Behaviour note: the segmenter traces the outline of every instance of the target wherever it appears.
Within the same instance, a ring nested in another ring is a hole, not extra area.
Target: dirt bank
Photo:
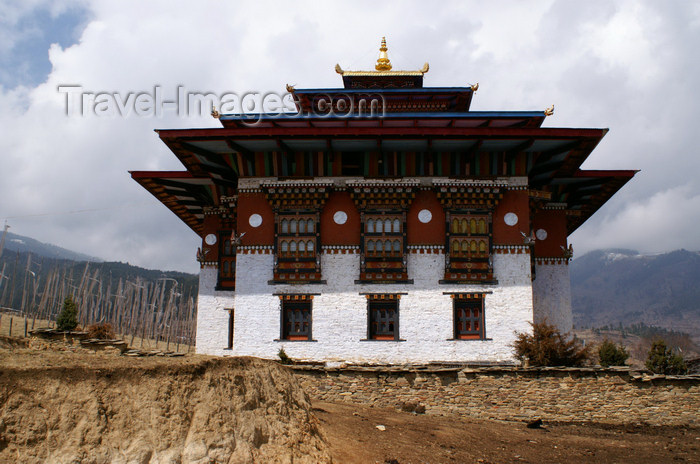
[[[51,463],[244,463],[316,463],[331,462],[328,448],[319,431],[317,419],[311,414],[308,399],[288,370],[274,363],[250,358],[227,358],[189,357],[185,359],[134,359],[98,354],[38,351],[27,348],[0,351],[0,462]]]

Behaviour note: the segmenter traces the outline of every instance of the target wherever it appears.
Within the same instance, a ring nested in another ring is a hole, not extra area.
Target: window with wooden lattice
[[[368,299],[368,339],[373,340],[390,340],[399,341],[399,298],[395,295],[391,295],[387,298],[386,294],[379,296],[370,296]]]
[[[300,341],[312,339],[312,299],[307,298],[296,300],[281,299],[282,308],[281,321],[281,340],[293,340]]]
[[[278,214],[276,224],[276,259],[274,276],[276,281],[319,281],[321,277],[318,245],[319,243],[318,214],[309,214],[298,213],[294,214]]]
[[[453,296],[454,322],[454,339],[485,339],[484,314],[484,302],[483,295],[476,295],[471,294],[467,295]]]
[[[235,286],[236,254],[236,248],[232,241],[232,231],[224,231],[219,234],[219,264],[218,268],[219,272],[217,289],[234,290]]]
[[[405,258],[405,213],[377,213],[375,214],[363,214],[362,237],[363,250],[361,275],[359,280],[368,281],[405,281],[407,277]]]
[[[472,282],[489,283],[494,281],[491,253],[491,240],[492,236],[491,229],[492,218],[490,213],[447,213],[447,227],[448,233],[446,239],[447,255],[446,262],[445,281],[452,282]]]

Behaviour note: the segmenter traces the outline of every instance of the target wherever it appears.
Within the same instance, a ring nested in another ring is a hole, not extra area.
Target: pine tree
[[[624,366],[629,354],[623,345],[617,345],[608,339],[605,339],[598,349],[599,362],[602,367],[617,366]]]
[[[671,348],[667,347],[666,342],[661,339],[653,342],[646,363],[646,367],[655,374],[680,375],[686,374],[688,369],[682,357],[674,352]]]
[[[74,330],[78,326],[77,313],[77,307],[72,298],[73,297],[68,296],[64,301],[63,305],[62,310],[57,319],[57,329],[63,331],[67,331]]]

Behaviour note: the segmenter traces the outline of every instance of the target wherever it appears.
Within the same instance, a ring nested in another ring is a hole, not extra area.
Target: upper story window
[[[364,232],[365,257],[403,257],[403,230],[402,217],[398,215],[365,215],[365,222]]]
[[[236,253],[236,247],[232,240],[232,231],[224,231],[219,234],[219,247],[218,288],[224,290],[235,290]]]
[[[320,267],[318,222],[320,214],[299,213],[281,214],[277,215],[276,228],[276,256],[274,277],[276,281],[317,281],[321,279]]]
[[[315,218],[308,216],[299,216],[295,215],[290,217],[283,216],[279,224],[279,232],[277,237],[278,245],[278,257],[283,259],[316,257],[317,247],[316,248],[317,239]]]
[[[447,213],[447,228],[448,232],[446,240],[447,250],[446,259],[445,282],[473,282],[486,283],[494,281],[491,253],[492,243],[492,235],[491,231],[492,219],[491,213],[471,212]]]
[[[362,215],[363,222],[362,231],[362,256],[360,281],[384,282],[407,281],[405,250],[406,235],[405,230],[405,213],[396,213],[387,212],[383,213],[367,213]]]

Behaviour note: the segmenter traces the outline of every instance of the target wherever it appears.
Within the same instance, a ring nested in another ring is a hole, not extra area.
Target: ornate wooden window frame
[[[275,257],[274,282],[302,283],[321,282],[320,251],[320,212],[301,212],[277,213],[275,219]]]
[[[402,341],[400,338],[400,300],[401,294],[366,294],[367,306],[367,341]]]
[[[273,182],[261,185],[275,214],[274,225],[274,262],[273,279],[267,283],[271,284],[321,284],[326,282],[322,280],[321,265],[320,214],[332,186],[331,184],[308,183]],[[299,226],[301,219],[307,226],[312,220],[313,232],[309,234],[306,229],[302,232]],[[291,221],[297,221],[297,230],[292,230]]]
[[[280,341],[313,341],[312,334],[313,309],[312,307],[313,295],[301,294],[296,294],[292,295],[279,295],[280,301]]]
[[[218,278],[216,290],[235,290],[236,264],[236,247],[233,241],[232,230],[225,230],[218,233],[219,256],[218,271]]]
[[[493,271],[493,247],[492,232],[493,212],[503,195],[504,185],[496,183],[485,184],[474,181],[449,180],[436,186],[438,198],[446,212],[445,263],[445,277],[439,283],[452,284],[469,284],[473,283],[488,284],[497,284]],[[462,228],[463,220],[466,220],[467,228]],[[456,219],[459,228],[453,230]],[[476,227],[472,227],[472,220],[475,220]]]
[[[469,211],[446,212],[446,263],[444,283],[496,283],[493,274],[492,241],[492,211],[473,210]]]
[[[408,278],[407,265],[406,217],[408,208],[413,200],[418,184],[410,183],[367,181],[349,184],[351,195],[360,213],[361,225],[360,260],[360,277],[354,283],[379,283],[383,284],[406,283],[414,283]],[[385,227],[379,232],[376,225],[380,219],[384,225],[388,219],[391,224],[391,232],[386,232]],[[386,251],[386,242],[390,243],[391,251]],[[381,240],[381,250],[379,250],[378,240]],[[398,225],[398,232],[394,229]]]
[[[484,293],[459,293],[451,295],[453,303],[453,335],[455,340],[486,340]]]

